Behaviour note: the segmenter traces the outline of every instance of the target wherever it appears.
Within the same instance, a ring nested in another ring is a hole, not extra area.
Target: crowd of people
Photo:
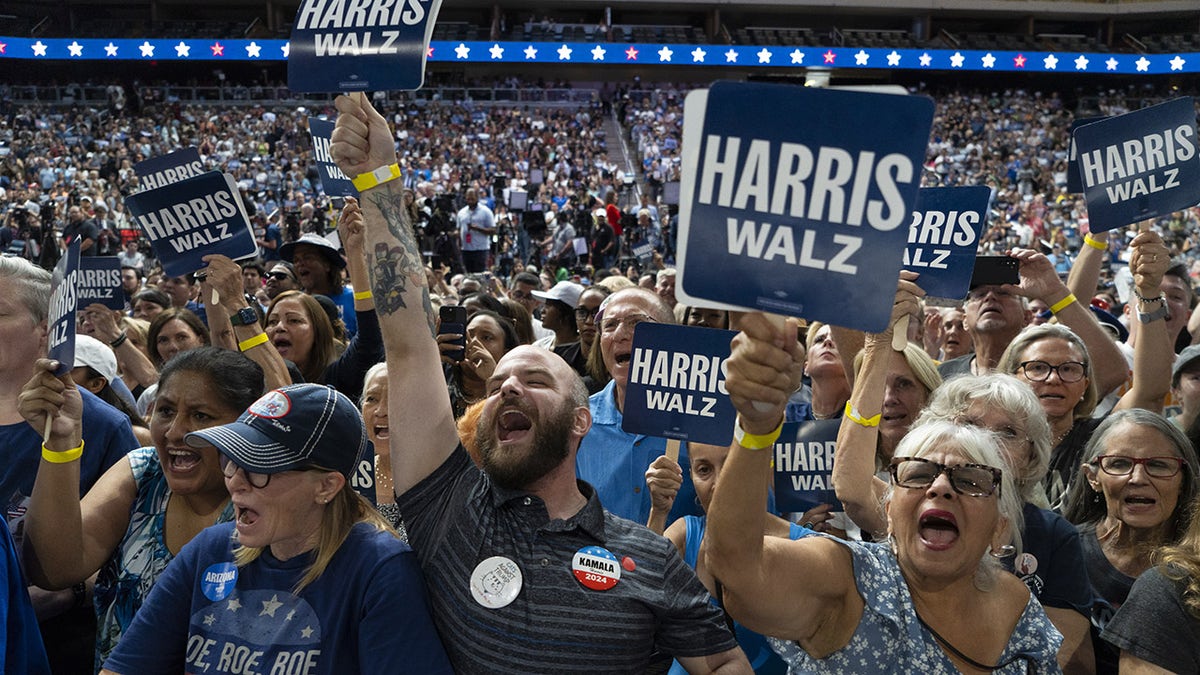
[[[0,476],[9,527],[10,626],[35,612],[42,632],[11,630],[5,662],[26,672],[370,672],[401,662],[420,672],[867,672],[1106,672],[1152,666],[1181,673],[1200,669],[1194,577],[1200,561],[1196,443],[1200,429],[1200,321],[1192,273],[1200,207],[1109,233],[1088,233],[1083,200],[1065,191],[1068,111],[1058,94],[933,92],[939,108],[927,159],[926,185],[990,184],[994,207],[979,252],[1013,258],[1019,284],[976,283],[956,308],[927,303],[918,276],[901,274],[888,329],[878,334],[683,305],[674,298],[673,209],[662,198],[677,175],[684,86],[651,93],[630,86],[613,107],[638,155],[635,195],[607,151],[603,106],[528,109],[338,97],[331,155],[349,177],[397,164],[399,178],[364,188],[337,209],[319,197],[304,111],[166,106],[115,116],[47,109],[12,110],[5,123],[6,256],[0,259],[0,433],[12,456]],[[166,277],[129,222],[120,198],[137,189],[134,162],[190,145],[237,180],[256,229],[260,255],[241,263],[213,254],[197,274]],[[736,329],[725,385],[739,414],[732,447],[672,443],[623,430],[635,325],[648,322]],[[75,364],[45,359],[50,276],[44,268],[76,239],[88,254],[121,257],[124,312],[93,305],[79,313]],[[782,423],[841,419],[832,479],[840,503],[780,514],[766,488]],[[1168,627],[1148,632],[1144,617],[1170,614]],[[1103,99],[1106,113],[1126,105],[1124,94]]]

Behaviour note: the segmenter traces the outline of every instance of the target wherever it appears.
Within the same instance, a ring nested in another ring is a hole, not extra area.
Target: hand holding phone
[[[457,349],[450,351],[443,350],[443,355],[455,362],[462,361],[465,355],[466,335],[467,313],[465,307],[445,305],[439,309],[440,324],[438,331],[438,335],[456,334],[460,337],[447,341],[439,340],[439,344],[448,342],[457,346]]]

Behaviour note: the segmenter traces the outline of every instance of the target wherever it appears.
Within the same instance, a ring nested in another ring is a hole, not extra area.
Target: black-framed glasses
[[[277,280],[287,280],[292,278],[291,275],[285,272],[269,272],[264,276]]]
[[[1137,465],[1142,465],[1145,473],[1151,477],[1162,478],[1169,478],[1179,474],[1184,464],[1184,459],[1177,457],[1169,456],[1142,458],[1138,458],[1120,455],[1100,455],[1093,461],[1093,465],[1098,465],[1101,470],[1110,475],[1119,476],[1126,476],[1131,474]]]
[[[894,457],[890,469],[894,484],[900,487],[915,489],[928,488],[942,473],[946,474],[953,489],[960,494],[976,497],[984,497],[992,495],[1000,485],[1002,472],[999,468],[978,464],[963,464],[955,466],[949,466],[926,459],[913,457]]]
[[[599,311],[599,307],[592,309],[583,306],[579,306],[574,311],[576,318],[585,321],[597,315]]]
[[[271,474],[252,472],[243,469],[243,473],[248,483],[253,487],[257,489],[261,489],[267,487],[271,478]],[[240,467],[224,454],[219,454],[220,467],[225,478],[233,478]]]
[[[1082,362],[1069,361],[1056,365],[1052,365],[1044,361],[1036,360],[1020,362],[1019,368],[1029,380],[1041,382],[1046,381],[1052,372],[1056,372],[1060,380],[1065,383],[1076,383],[1086,376],[1087,364]]]

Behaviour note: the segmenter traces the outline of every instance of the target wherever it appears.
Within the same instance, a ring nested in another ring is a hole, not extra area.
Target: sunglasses
[[[285,272],[269,272],[264,276],[277,280],[285,280],[293,278],[291,275]]]
[[[977,464],[965,464],[954,466],[949,466],[921,458],[909,457],[895,457],[892,462],[890,469],[894,484],[900,487],[915,489],[928,488],[942,473],[946,474],[953,489],[959,494],[976,497],[984,497],[992,495],[1000,485],[1002,471],[998,468]]]

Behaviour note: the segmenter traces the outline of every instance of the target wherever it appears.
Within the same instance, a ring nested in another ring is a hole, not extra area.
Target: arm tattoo
[[[402,193],[388,186],[383,190],[371,193],[368,197],[379,210],[390,232],[396,239],[399,246],[392,246],[387,243],[376,243],[373,259],[368,269],[377,310],[382,314],[391,314],[408,305],[404,297],[412,290],[420,289],[422,306],[426,313],[429,326],[434,327],[434,317],[428,290],[425,286],[425,275],[420,256],[420,250],[402,202]]]

